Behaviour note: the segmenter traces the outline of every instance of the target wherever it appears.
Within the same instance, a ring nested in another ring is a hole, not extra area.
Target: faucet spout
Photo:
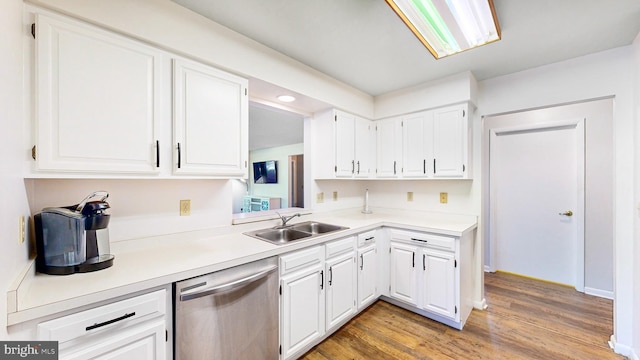
[[[299,213],[297,213],[293,215],[289,216],[284,216],[277,212],[276,213],[280,218],[282,222],[282,224],[278,227],[285,227],[287,223],[287,222],[296,217],[300,217],[302,215]]]

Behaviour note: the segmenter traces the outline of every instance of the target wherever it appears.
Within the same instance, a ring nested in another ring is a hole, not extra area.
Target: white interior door
[[[491,240],[496,269],[574,286],[581,292],[584,287],[584,124],[583,118],[550,124],[533,125],[527,127],[492,130],[490,141],[490,172]]]

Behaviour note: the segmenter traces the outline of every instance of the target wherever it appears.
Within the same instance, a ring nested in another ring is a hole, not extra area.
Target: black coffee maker
[[[104,269],[113,265],[114,255],[109,253],[109,241],[108,224],[111,216],[106,212],[110,207],[106,200],[109,195],[106,191],[98,191],[89,195],[79,204],[63,207],[54,207],[46,208],[34,216],[37,254],[36,263],[36,271],[43,273],[57,275],[65,275],[80,272],[89,272]]]

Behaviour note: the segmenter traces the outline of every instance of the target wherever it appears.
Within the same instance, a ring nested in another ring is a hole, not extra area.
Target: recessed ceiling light
[[[288,95],[280,95],[279,97],[278,95],[278,100],[285,102],[291,102],[295,101],[295,97]]]
[[[388,4],[433,55],[437,59],[502,39],[500,29],[492,0],[385,0]]]

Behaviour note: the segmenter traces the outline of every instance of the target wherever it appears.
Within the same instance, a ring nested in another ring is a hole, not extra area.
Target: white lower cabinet
[[[390,289],[389,296],[397,299],[414,306],[418,306],[418,272],[415,263],[417,254],[419,250],[417,246],[395,242],[392,240],[390,244]]]
[[[358,249],[358,279],[357,277],[358,289],[357,296],[358,309],[363,309],[377,299],[378,295],[378,274],[377,247],[375,243],[373,243],[362,248]]]
[[[434,234],[395,229],[389,229],[390,239],[389,254],[390,272],[389,297],[395,303],[461,330],[473,306],[471,287],[473,281],[471,269],[469,264],[472,260],[473,244],[472,235],[467,235],[463,238]]]
[[[167,309],[167,289],[162,289],[154,292],[119,301],[48,321],[42,322],[37,325],[37,339],[45,341],[59,341],[59,359],[70,360],[99,359],[136,359],[163,360],[171,357],[170,352],[172,347],[167,344],[171,311]]]
[[[455,275],[456,261],[453,253],[443,252],[422,248],[422,272],[420,288],[423,292],[422,295],[421,308],[452,319],[456,318],[457,308],[455,282]]]
[[[332,330],[356,313],[356,302],[357,280],[355,261],[356,252],[354,247],[355,243],[355,237],[350,237],[345,239],[340,240],[327,244],[327,259],[325,263],[325,267],[327,276],[326,311],[326,319],[327,331]]]
[[[281,291],[281,321],[280,325],[281,339],[281,355],[284,360],[299,355],[306,348],[324,335],[325,329],[324,250],[322,245],[298,251],[280,257]]]

